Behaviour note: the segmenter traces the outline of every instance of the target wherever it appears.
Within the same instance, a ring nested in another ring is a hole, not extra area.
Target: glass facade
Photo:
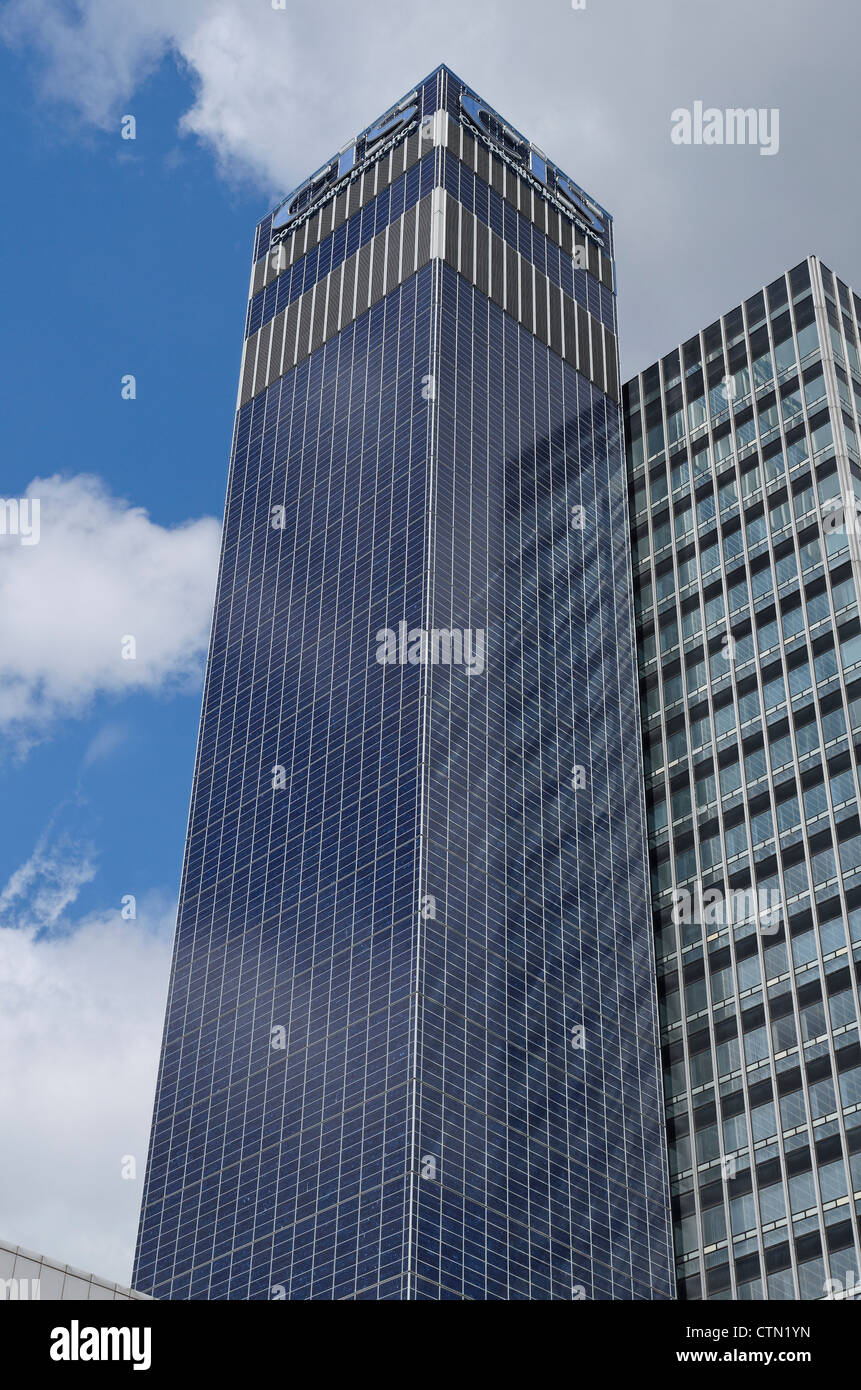
[[[820,1299],[859,1283],[858,1214],[861,1209],[861,1052],[858,1033],[861,962],[861,828],[857,787],[861,747],[861,640],[857,512],[861,512],[859,319],[861,303],[820,261],[811,257],[652,366],[624,388],[648,820],[679,1297],[691,1299]]]
[[[135,1286],[163,1299],[661,1299],[674,1293],[660,1069],[609,217],[452,74],[441,67],[258,226],[226,511],[163,1046],[134,1277]]]

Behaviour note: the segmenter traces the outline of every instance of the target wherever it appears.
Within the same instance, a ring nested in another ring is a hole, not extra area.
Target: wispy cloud
[[[126,740],[128,735],[127,729],[121,724],[112,722],[103,725],[93,738],[85,752],[82,765],[84,769],[103,759],[108,758],[122,746]]]
[[[0,926],[23,928],[36,932],[49,931],[55,927],[68,907],[74,904],[83,886],[95,878],[97,870],[95,853],[91,846],[77,842],[65,833],[55,840],[47,830],[29,858],[12,873],[0,894]]]

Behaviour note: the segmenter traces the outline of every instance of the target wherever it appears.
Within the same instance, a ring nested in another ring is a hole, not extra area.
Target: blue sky
[[[710,11],[687,0],[591,0],[578,12],[565,0],[408,6],[376,0],[365,6],[245,0],[0,0],[0,107],[3,119],[3,497],[40,497],[43,528],[38,546],[0,540],[0,774],[5,812],[0,849],[0,1196],[0,1235],[124,1282],[130,1274],[181,861],[237,383],[254,224],[270,205],[443,60],[615,214],[624,371],[629,375],[813,251],[850,283],[861,285],[856,129],[858,26],[855,0],[761,4],[730,0]],[[670,142],[671,111],[694,103],[780,108],[780,152],[679,146]],[[133,633],[139,642],[135,662],[121,661],[120,638]],[[121,116],[135,115],[136,140],[121,140]],[[136,400],[121,399],[121,378],[135,374]],[[127,894],[138,899],[134,922],[118,912]],[[136,1157],[136,1177],[120,1177],[124,1156]]]
[[[24,718],[5,725],[1,776],[5,813],[0,853],[0,921],[16,932],[25,957],[6,958],[0,984],[10,1038],[5,1057],[22,1054],[13,1081],[0,1081],[6,1153],[0,1160],[0,1230],[16,1241],[127,1281],[139,1196],[200,703],[200,677],[217,550],[215,520],[194,546],[203,572],[194,616],[191,671],[172,652],[143,689],[114,690],[83,679],[80,698],[71,695],[88,653],[60,685],[53,716],[29,717],[38,704],[38,678],[21,701]],[[23,497],[35,477],[95,475],[115,502],[101,522],[122,532],[129,508],[143,508],[160,533],[201,517],[220,518],[225,488],[253,226],[268,202],[259,189],[224,183],[209,152],[177,133],[177,116],[190,102],[189,78],[168,58],[135,94],[136,141],[84,125],[52,104],[34,104],[31,74],[9,51],[0,51],[5,213],[0,231],[4,266],[4,497]],[[37,649],[58,580],[53,570],[48,582],[31,584],[28,621]],[[130,534],[95,576],[100,585],[119,584],[136,557]],[[89,537],[79,534],[56,559],[74,566],[78,545],[101,545],[101,525]],[[136,922],[121,921],[118,908],[128,893],[138,899]],[[138,1180],[120,1179],[121,1159],[129,1152],[137,1157]],[[121,377],[135,374],[136,400],[121,399]],[[61,937],[76,951],[76,960],[56,955]],[[5,554],[6,561],[29,561],[36,549]],[[57,1085],[78,1110],[64,1117]],[[147,600],[141,576],[126,597]],[[158,619],[171,625],[176,615],[167,601]],[[18,894],[8,888],[22,868],[25,881]],[[102,1010],[98,1029],[87,1026],[92,1008]],[[50,542],[45,514],[39,554]]]
[[[262,196],[225,190],[210,158],[176,135],[177,114],[189,101],[188,83],[169,60],[135,97],[137,140],[91,131],[72,132],[56,111],[33,110],[32,86],[20,64],[5,53],[0,70],[5,127],[3,185],[11,190],[2,227],[4,262],[21,270],[5,280],[6,382],[4,496],[22,496],[34,476],[94,472],[114,495],[146,509],[155,524],[168,528],[202,515],[220,518],[224,497],[253,225],[266,203]],[[97,698],[78,720],[57,722],[23,763],[4,757],[4,794],[15,807],[0,848],[4,878],[29,855],[52,806],[80,787],[82,823],[90,824],[99,844],[99,873],[77,899],[81,912],[118,902],[123,893],[155,887],[176,890],[200,692],[194,686],[180,697]],[[80,771],[85,752],[107,723],[121,739],[111,755]],[[137,399],[121,399],[121,377],[135,374]]]

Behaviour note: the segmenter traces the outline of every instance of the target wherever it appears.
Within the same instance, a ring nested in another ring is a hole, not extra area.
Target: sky
[[[232,430],[254,226],[267,209],[442,61],[615,215],[623,377],[630,376],[812,252],[850,284],[861,288],[857,162],[857,61],[861,24],[856,0],[724,0],[719,6],[680,0],[541,0],[401,5],[239,0],[0,0],[0,108],[2,112],[3,498],[40,499],[39,543],[0,536],[0,1066],[0,1236],[126,1284],[130,1277],[166,991]],[[778,148],[675,143],[673,112],[703,106],[778,111]]]

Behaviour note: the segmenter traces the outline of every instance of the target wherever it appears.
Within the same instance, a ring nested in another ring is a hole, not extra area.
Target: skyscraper
[[[159,1298],[424,1299],[653,1299],[673,1296],[668,1187],[660,1082],[617,350],[611,219],[574,182],[442,66],[290,195],[257,229],[218,583],[183,872],[175,947],[134,1281]]]
[[[683,1298],[818,1299],[858,1285],[861,1194],[861,1062],[858,985],[861,970],[861,839],[857,766],[861,753],[861,625],[859,621],[859,409],[861,405],[860,300],[816,258],[809,258],[653,365],[624,388],[650,841],[679,1295]]]

